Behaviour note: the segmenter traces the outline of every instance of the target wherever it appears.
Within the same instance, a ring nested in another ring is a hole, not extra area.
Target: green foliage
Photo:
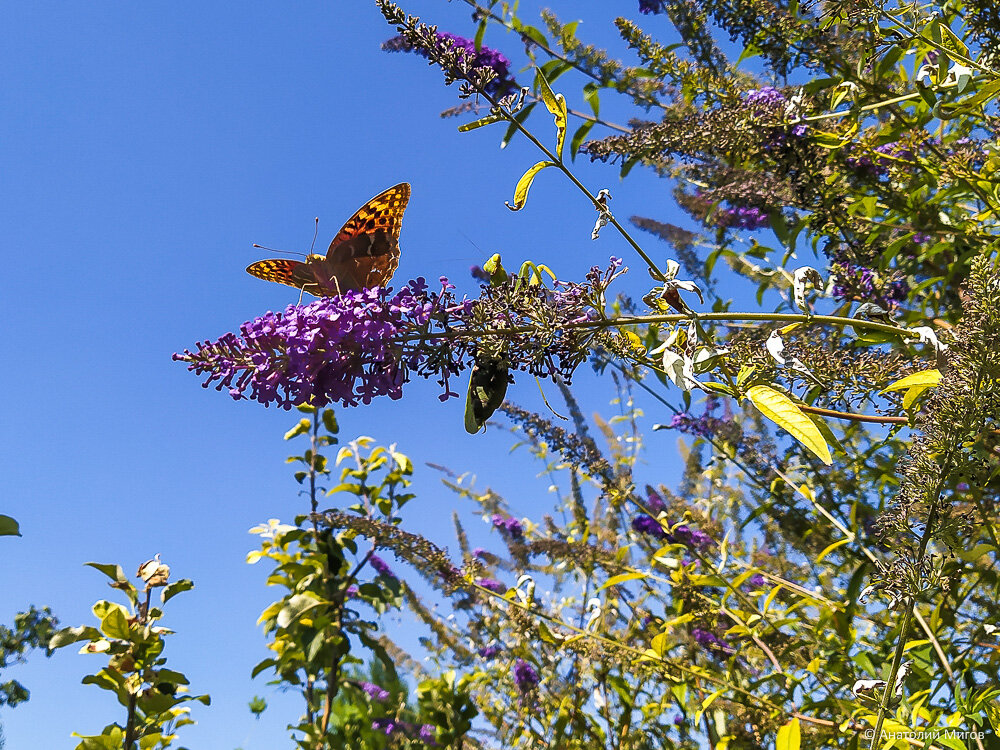
[[[32,605],[27,612],[22,612],[15,615],[13,628],[0,625],[0,670],[25,662],[27,652],[32,649],[47,646],[53,630],[57,627],[58,621],[47,607],[39,609]],[[0,705],[13,707],[29,699],[29,691],[16,679],[0,683]],[[51,655],[51,651],[47,650],[46,655]]]
[[[11,517],[0,514],[0,536],[20,536],[20,530],[17,521]]]
[[[188,695],[188,681],[184,674],[166,667],[164,638],[173,632],[155,623],[163,618],[163,607],[152,606],[152,589],[160,588],[160,605],[164,604],[175,594],[193,588],[193,583],[185,578],[170,584],[170,570],[157,557],[140,565],[137,575],[144,585],[139,589],[126,578],[121,566],[95,563],[87,563],[111,579],[110,586],[124,593],[130,606],[104,600],[97,601],[92,609],[100,625],[65,628],[53,634],[48,643],[50,649],[62,648],[77,642],[84,642],[79,653],[108,655],[107,666],[83,678],[82,683],[94,685],[113,694],[127,712],[123,724],[109,724],[97,735],[73,734],[81,739],[76,750],[129,750],[171,747],[181,727],[195,723],[188,716],[190,709],[185,705],[193,700],[209,706],[209,695]]]

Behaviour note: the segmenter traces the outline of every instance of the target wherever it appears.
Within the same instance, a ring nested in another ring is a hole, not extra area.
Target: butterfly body
[[[309,254],[304,261],[288,259],[269,259],[256,262],[247,267],[247,272],[258,278],[291,286],[316,296],[334,296],[349,291],[384,286],[390,279],[398,266],[400,253],[399,238],[402,218],[410,195],[410,184],[401,183],[375,196],[357,211],[332,240],[326,255]]]

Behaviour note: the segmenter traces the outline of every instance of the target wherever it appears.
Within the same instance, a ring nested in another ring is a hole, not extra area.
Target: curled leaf
[[[513,205],[505,200],[505,205],[512,211],[520,210],[525,204],[528,192],[533,181],[536,175],[546,167],[555,166],[555,162],[549,161],[543,161],[537,163],[527,170],[518,182],[515,188],[514,201]]]
[[[549,112],[553,114],[557,131],[557,156],[561,161],[563,153],[568,117],[566,102],[563,95],[554,93],[540,69],[535,77],[538,82],[542,99]]]

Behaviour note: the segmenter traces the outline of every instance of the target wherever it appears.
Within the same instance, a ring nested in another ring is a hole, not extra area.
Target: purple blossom
[[[646,506],[652,513],[657,514],[666,510],[666,505],[661,497],[653,487],[647,485],[646,488],[647,499]]]
[[[392,734],[401,728],[399,724],[395,721],[387,718],[376,718],[372,723],[372,730],[384,732],[387,736]]]
[[[715,215],[715,222],[721,227],[735,227],[750,230],[758,230],[769,225],[769,217],[766,210],[756,207],[746,207],[742,207],[720,209]]]
[[[666,0],[639,0],[639,11],[644,14],[656,14],[665,13],[667,9]]]
[[[714,543],[710,536],[701,531],[696,529],[692,530],[687,525],[680,525],[673,530],[669,535],[672,542],[695,548],[700,550],[713,545]]]
[[[928,242],[932,240],[932,236],[929,234],[919,232],[915,233],[912,239],[914,243],[919,244],[923,244]]]
[[[747,579],[745,583],[749,586],[754,588],[758,588],[764,586],[766,582],[764,576],[758,573],[755,573]]]
[[[631,525],[636,532],[650,535],[660,539],[665,539],[667,534],[657,520],[646,514],[641,514],[632,519]]]
[[[494,579],[488,578],[480,578],[477,582],[479,586],[495,593],[500,594],[506,593],[507,589],[506,585]]]
[[[684,719],[681,715],[676,715],[673,720],[673,722],[676,726],[680,726],[684,723]]]
[[[473,557],[483,560],[485,560],[486,556],[490,554],[487,550],[477,547],[472,552]]]
[[[747,92],[745,100],[746,105],[753,108],[766,108],[785,103],[787,100],[783,93],[776,88],[769,86]]]
[[[226,388],[235,399],[248,397],[267,406],[273,402],[286,409],[305,403],[320,407],[337,402],[349,407],[385,395],[398,400],[411,371],[428,374],[428,347],[402,346],[399,339],[406,333],[427,325],[446,299],[451,300],[446,288],[439,294],[429,294],[424,279],[412,281],[390,299],[381,288],[364,289],[321,299],[304,306],[291,305],[282,313],[269,313],[242,325],[239,336],[230,332],[215,342],[199,342],[197,352],[174,353],[173,359],[188,362],[188,369],[208,377],[203,387],[215,382],[217,391]],[[444,366],[442,380],[447,387],[447,375],[457,373],[463,366],[453,361]]]
[[[710,631],[695,627],[692,631],[692,636],[697,643],[706,648],[713,650],[721,650],[725,651],[729,650],[728,644]]]
[[[368,560],[374,570],[379,574],[389,578],[395,579],[396,577],[392,570],[384,560],[373,553]]]
[[[382,687],[369,682],[360,682],[360,688],[374,700],[382,702],[389,698],[390,693]]]
[[[493,644],[480,648],[478,651],[479,656],[485,659],[493,659],[502,652],[502,648],[498,645]]]
[[[436,737],[436,727],[431,724],[424,724],[420,727],[419,734],[419,738],[426,744],[437,746]]]
[[[494,514],[491,520],[494,527],[510,535],[513,539],[518,540],[522,539],[523,535],[523,528],[520,522],[516,519],[512,517],[506,518],[498,514]]]
[[[539,675],[529,663],[520,658],[516,660],[514,668],[514,679],[518,689],[522,692],[528,692],[538,684],[539,680]]]
[[[354,598],[358,596],[359,592],[359,588],[355,585],[350,585],[346,590],[346,598]]]
[[[500,52],[483,45],[477,51],[475,41],[446,32],[434,32],[435,39],[442,51],[453,50],[462,50],[471,68],[491,68],[496,75],[486,87],[487,93],[493,95],[504,94],[517,86],[510,74],[510,60]],[[403,51],[415,53],[425,58],[430,58],[428,50],[414,48],[403,36],[396,36],[382,43],[382,49],[391,52]]]

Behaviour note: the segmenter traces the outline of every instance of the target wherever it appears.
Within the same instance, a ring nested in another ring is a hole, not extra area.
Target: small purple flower
[[[346,590],[346,594],[347,598],[354,598],[358,596],[359,592],[359,588],[355,585],[350,585]]]
[[[393,720],[385,718],[376,718],[372,723],[372,730],[383,732],[387,736],[392,734],[399,729],[399,725]]]
[[[472,552],[473,557],[483,560],[487,558],[485,557],[490,554],[487,550],[477,547]]]
[[[730,646],[710,631],[698,628],[692,629],[692,636],[698,644],[706,648],[713,650],[728,650]]]
[[[928,242],[932,240],[932,236],[928,234],[919,232],[914,235],[912,239],[914,243],[919,244],[923,244]]]
[[[382,687],[369,682],[363,682],[359,684],[361,688],[370,697],[374,700],[382,702],[390,697],[390,693]]]
[[[755,573],[747,579],[745,583],[749,586],[754,588],[758,588],[764,586],[766,582],[764,576],[758,573]]]
[[[502,648],[496,644],[492,644],[479,649],[478,652],[479,656],[485,659],[493,659],[502,652]]]
[[[523,528],[520,522],[516,519],[512,517],[506,518],[498,514],[494,514],[491,520],[493,526],[508,534],[515,540],[520,540],[523,536]]]
[[[497,580],[489,578],[480,578],[477,582],[479,586],[495,593],[500,594],[506,593],[507,587],[502,583]]]
[[[516,661],[514,669],[514,679],[518,689],[522,692],[528,692],[538,684],[539,680],[539,676],[533,667],[527,662],[519,658]]]
[[[673,720],[673,722],[676,726],[680,726],[684,723],[684,719],[681,715],[676,715]]]
[[[379,574],[388,578],[396,579],[396,577],[392,570],[384,560],[373,553],[368,560],[374,570]]]
[[[631,525],[634,531],[661,539],[665,539],[667,534],[657,520],[646,514],[641,514],[632,519]]]
[[[744,102],[750,107],[772,107],[776,105],[783,104],[787,101],[786,97],[777,89],[773,87],[767,86],[759,89],[748,91]]]
[[[639,11],[644,14],[658,14],[665,13],[667,9],[666,0],[639,0]]]
[[[962,492],[968,491],[970,488],[969,483],[961,482],[956,485],[956,490]]]
[[[420,727],[419,734],[419,738],[426,744],[434,746],[438,746],[436,739],[436,727],[431,724],[424,724]]]
[[[647,500],[646,504],[648,509],[655,514],[658,514],[666,510],[666,505],[657,491],[652,487],[648,485],[646,487]]]

